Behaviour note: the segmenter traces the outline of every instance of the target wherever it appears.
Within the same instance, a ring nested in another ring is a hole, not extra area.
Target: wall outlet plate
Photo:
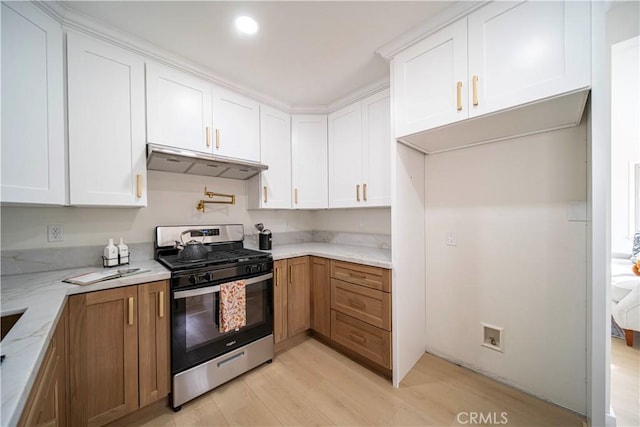
[[[446,245],[451,246],[457,246],[457,237],[455,232],[446,232],[446,236],[445,242],[446,240]]]
[[[60,224],[49,224],[47,227],[48,236],[47,237],[47,241],[50,242],[60,242],[64,241],[63,226]]]

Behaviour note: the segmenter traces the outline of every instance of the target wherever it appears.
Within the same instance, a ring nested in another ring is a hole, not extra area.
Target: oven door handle
[[[196,296],[208,294],[215,293],[220,291],[220,285],[216,285],[207,287],[189,290],[179,291],[174,292],[174,299],[181,299]],[[245,286],[248,286],[254,284],[273,278],[273,273],[269,273],[267,274],[247,279],[244,278]]]

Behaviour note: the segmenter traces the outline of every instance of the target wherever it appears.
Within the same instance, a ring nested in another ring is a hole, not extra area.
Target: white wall
[[[425,157],[426,241],[426,350],[475,369],[543,398],[584,414],[586,409],[586,195],[586,123],[577,127]],[[504,354],[481,346],[482,337],[481,321],[504,328]],[[457,246],[445,246],[445,232],[457,233]]]
[[[254,233],[254,223],[262,222],[274,232],[313,230],[346,231],[389,234],[390,209],[370,209],[327,211],[277,210],[247,210],[247,194],[245,181],[232,180],[148,171],[148,207],[139,209],[62,207],[1,207],[1,246],[3,250],[95,245],[104,245],[109,237],[124,237],[126,242],[152,242],[154,237],[153,230],[158,225],[239,223],[244,225],[246,234]],[[202,197],[205,184],[210,191],[236,194],[236,205],[207,205],[205,214],[196,211],[196,204]],[[47,243],[47,224],[62,224],[64,229],[64,242]]]
[[[636,208],[635,204],[640,190],[635,184],[635,167],[640,162],[640,38],[636,37],[614,44],[611,48],[611,199],[611,248],[614,255],[630,256],[633,242],[633,234],[640,229],[640,223],[636,223]]]

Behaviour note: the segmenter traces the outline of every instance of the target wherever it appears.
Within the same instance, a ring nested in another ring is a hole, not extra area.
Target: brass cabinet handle
[[[219,149],[220,147],[220,129],[216,129],[215,132],[215,145],[216,149]]]
[[[279,284],[279,273],[280,269],[279,268],[275,268],[274,270],[275,276],[275,286],[277,287]]]
[[[158,301],[159,299],[159,317],[162,318],[164,317],[164,291],[160,291],[158,295],[159,295]]]
[[[133,297],[129,297],[128,300],[128,323],[129,325],[133,325],[134,315],[134,299]]]
[[[263,199],[264,203],[267,203],[268,199],[267,192],[267,186],[264,186],[263,189]]]
[[[360,186],[358,183],[356,186],[356,199],[359,203],[360,199]]]
[[[472,79],[473,83],[473,105],[476,106],[477,106],[479,102],[478,99],[478,76],[476,75],[474,75]]]
[[[367,306],[362,302],[357,300],[351,299],[348,300],[350,306],[356,308],[361,309],[363,309]]]
[[[366,339],[365,337],[358,334],[356,334],[352,332],[349,333],[349,334],[352,341],[357,342],[363,345],[366,343]]]
[[[141,174],[137,174],[137,185],[136,194],[137,198],[142,198],[142,176]]]
[[[457,110],[460,111],[462,110],[462,83],[463,82],[459,81],[457,83]]]
[[[210,129],[207,125],[206,130],[206,143],[207,147],[210,147],[211,145],[211,140]]]
[[[363,185],[363,199],[366,203],[367,199],[367,185],[365,182]]]
[[[288,281],[289,284],[292,284],[292,265],[291,265],[287,268],[289,268]]]
[[[298,188],[294,189],[294,203],[297,204],[298,204],[298,189],[296,189]]]

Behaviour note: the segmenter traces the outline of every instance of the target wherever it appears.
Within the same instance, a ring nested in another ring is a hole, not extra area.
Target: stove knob
[[[204,280],[208,282],[209,281],[211,281],[212,277],[211,279],[211,275],[210,273],[206,273],[202,276]]]
[[[251,266],[247,266],[245,269],[245,270],[247,273],[251,273],[252,271],[252,270]]]
[[[196,284],[197,283],[197,279],[195,275],[190,275],[188,279],[192,284]]]

